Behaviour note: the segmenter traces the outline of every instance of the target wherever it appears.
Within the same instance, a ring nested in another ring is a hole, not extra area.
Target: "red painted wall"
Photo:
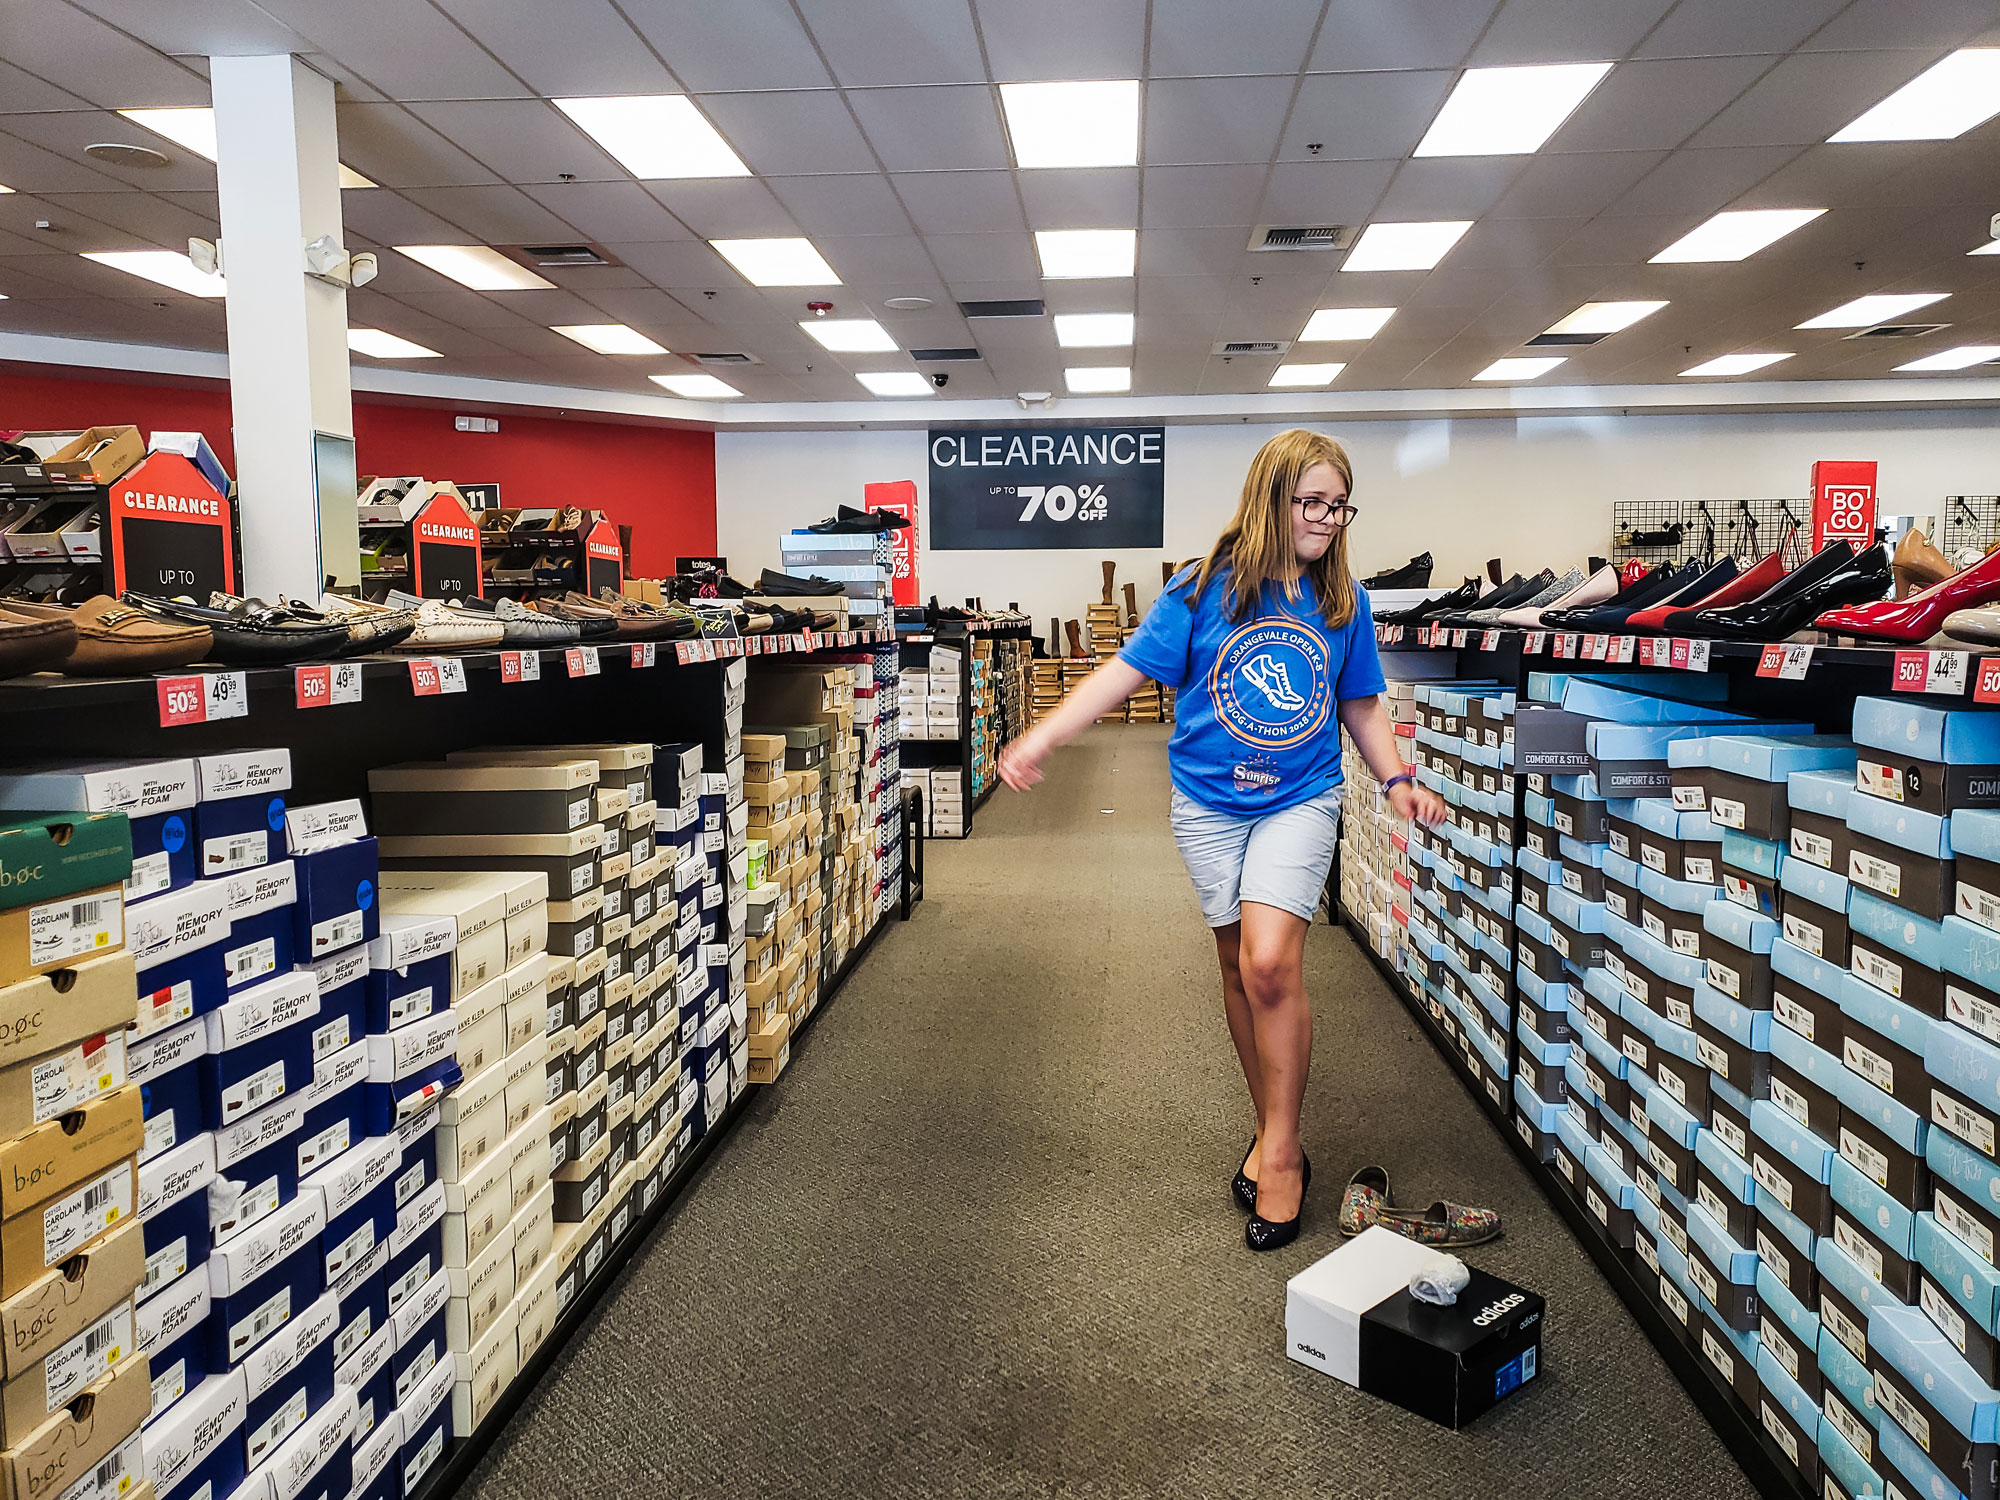
[[[711,433],[575,419],[497,413],[501,429],[497,434],[458,433],[453,426],[454,408],[385,405],[357,395],[354,407],[357,465],[361,475],[413,475],[471,483],[499,482],[504,504],[520,508],[577,504],[633,528],[631,571],[636,576],[671,577],[677,555],[710,555],[716,551],[714,441]],[[232,473],[235,468],[227,387],[219,382],[179,385],[59,377],[0,368],[0,430],[135,424],[142,429],[202,431]]]

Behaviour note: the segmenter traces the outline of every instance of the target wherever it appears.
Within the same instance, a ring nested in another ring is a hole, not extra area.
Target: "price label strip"
[[[597,647],[592,646],[577,646],[568,648],[565,653],[567,672],[571,678],[598,675],[601,669]]]
[[[218,721],[248,715],[247,680],[244,671],[156,679],[161,727]]]
[[[1892,682],[1893,691],[1964,696],[1967,688],[1969,653],[1945,650],[1914,650],[1895,652]]]
[[[1812,659],[1813,649],[1812,645],[1772,643],[1763,648],[1756,671],[1758,677],[1788,680],[1804,680]]]
[[[1689,639],[1675,638],[1671,643],[1668,665],[1679,670],[1706,672],[1710,669],[1710,641],[1703,639]]]
[[[2000,655],[1980,659],[1972,696],[1975,701],[1985,703],[2000,702]]]
[[[535,650],[520,651],[502,651],[501,656],[501,680],[503,684],[538,681],[540,676],[540,652]]]
[[[654,667],[657,662],[657,643],[652,642],[632,643],[630,665],[633,669]]]
[[[327,665],[295,667],[295,702],[298,709],[359,702],[362,698],[362,671],[359,663],[344,662]]]

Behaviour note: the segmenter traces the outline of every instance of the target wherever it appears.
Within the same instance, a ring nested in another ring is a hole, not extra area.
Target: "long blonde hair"
[[[1329,435],[1293,428],[1271,438],[1258,450],[1249,467],[1234,515],[1194,574],[1183,578],[1182,586],[1192,585],[1192,599],[1198,601],[1216,575],[1227,569],[1225,612],[1231,621],[1241,621],[1255,608],[1266,582],[1284,578],[1287,600],[1299,601],[1301,577],[1310,583],[1326,624],[1335,628],[1346,625],[1356,610],[1355,584],[1349,567],[1346,527],[1338,528],[1326,553],[1300,570],[1292,539],[1291,500],[1302,475],[1316,463],[1330,464],[1353,494],[1352,462],[1342,445]]]

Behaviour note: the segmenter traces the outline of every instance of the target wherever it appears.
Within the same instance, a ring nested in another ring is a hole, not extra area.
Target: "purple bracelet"
[[[1413,774],[1407,770],[1383,782],[1383,790],[1385,794],[1399,784],[1415,782]]]

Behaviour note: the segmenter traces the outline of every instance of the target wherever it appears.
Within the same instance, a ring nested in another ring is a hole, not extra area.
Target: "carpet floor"
[[[928,845],[928,894],[913,920],[884,937],[621,1277],[475,1473],[468,1490],[486,1500],[603,1495],[812,1497],[1390,1497],[1513,1494],[1731,1499],[1753,1493],[1745,1477],[1500,1138],[1349,936],[1320,926],[1306,948],[1317,1035],[1304,1138],[1319,1167],[1302,1238],[1285,1252],[1253,1257],[1227,1187],[1254,1125],[1222,1018],[1212,948],[1168,832],[1164,728],[1102,725],[1055,758],[1048,781],[1026,798],[1002,791],[978,814],[972,839]],[[1548,1297],[1543,1376],[1465,1434],[1437,1428],[1283,1357],[1284,1280],[1340,1244],[1333,1221],[1345,1177],[1368,1161],[1386,1166],[1399,1201],[1420,1205],[1439,1197],[1500,1207],[1509,1233],[1471,1259]]]

